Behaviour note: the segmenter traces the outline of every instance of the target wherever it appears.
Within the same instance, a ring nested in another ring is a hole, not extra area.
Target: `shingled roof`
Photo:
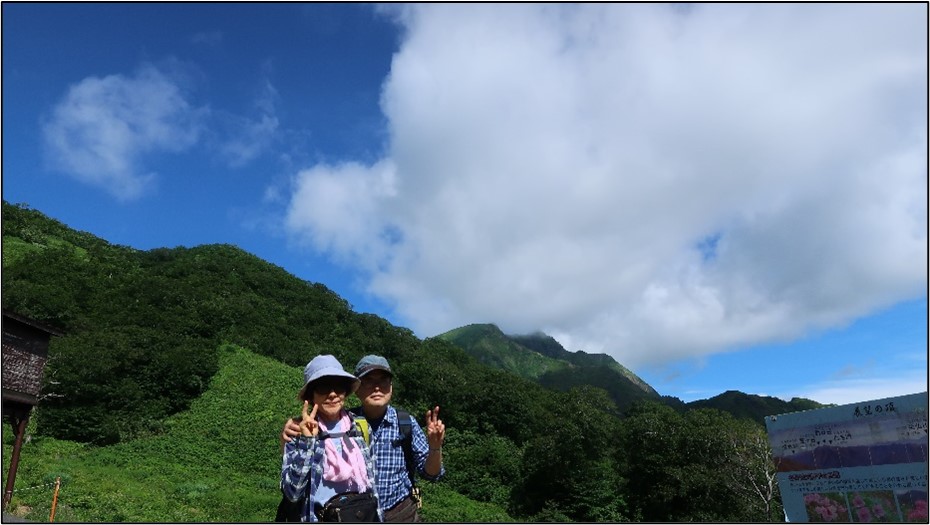
[[[45,324],[4,309],[3,313],[2,360],[2,398],[30,405],[37,404],[42,385],[42,374],[48,358],[48,348],[51,335],[62,335],[60,331]]]

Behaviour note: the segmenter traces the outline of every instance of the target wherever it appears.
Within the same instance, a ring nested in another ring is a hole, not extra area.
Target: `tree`
[[[626,494],[633,515],[637,520],[652,521],[677,521],[676,507],[682,507],[684,503],[681,488],[679,465],[685,464],[680,445],[680,433],[685,430],[683,417],[671,408],[658,402],[642,401],[634,404],[627,412],[621,426],[620,439],[621,446],[617,449],[616,460],[624,475],[629,481]]]
[[[534,520],[548,519],[554,516],[565,515],[576,521],[620,521],[628,518],[628,511],[624,494],[625,480],[620,473],[615,459],[621,422],[613,415],[616,407],[605,390],[593,387],[576,387],[564,393],[552,393],[558,402],[546,419],[550,424],[527,443],[523,456],[522,472],[524,481],[515,493],[516,505],[522,514],[534,516]]]
[[[776,468],[767,434],[764,428],[757,424],[747,421],[742,421],[725,430],[724,437],[730,461],[725,470],[724,482],[729,489],[740,496],[745,503],[746,512],[745,521],[781,521],[784,513],[776,477]]]

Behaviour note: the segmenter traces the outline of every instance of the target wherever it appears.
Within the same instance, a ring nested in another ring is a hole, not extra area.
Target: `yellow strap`
[[[369,428],[367,419],[363,416],[359,417],[358,416],[353,419],[356,424],[361,431],[362,432],[365,443],[370,445]]]

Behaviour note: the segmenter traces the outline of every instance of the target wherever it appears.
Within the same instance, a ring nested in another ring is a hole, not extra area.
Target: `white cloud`
[[[376,267],[363,266],[383,261],[387,256],[390,232],[386,228],[377,214],[383,200],[394,196],[394,166],[387,161],[372,167],[367,167],[353,162],[337,166],[321,165],[301,172],[295,177],[292,198],[286,214],[286,223],[289,230],[298,235],[317,250],[331,253],[338,259],[360,265],[366,270],[377,271]]]
[[[277,92],[268,77],[270,65],[265,64],[260,90],[255,99],[251,117],[232,112],[193,106],[184,88],[186,69],[194,69],[172,60],[167,60],[165,69],[144,63],[133,76],[119,75],[86,78],[71,87],[42,125],[48,160],[52,166],[84,182],[104,189],[123,201],[137,199],[153,188],[157,175],[147,168],[158,153],[178,153],[200,144],[227,167],[240,168],[268,151],[279,129],[279,120],[276,112]]]
[[[198,140],[201,112],[188,103],[177,81],[152,65],[143,65],[133,76],[111,75],[104,77],[89,77],[71,86],[43,124],[43,133],[49,161],[52,165],[84,182],[101,187],[121,200],[135,200],[151,187],[156,175],[146,169],[142,160],[146,154],[157,152],[180,152],[192,146]]]
[[[631,367],[766,342],[791,340],[811,329],[837,326],[903,299],[921,296],[927,285],[927,32],[922,6],[873,4],[699,4],[688,10],[660,4],[490,5],[415,4],[399,10],[406,35],[384,86],[382,103],[391,131],[390,156],[377,165],[316,166],[296,176],[287,225],[295,236],[368,272],[371,292],[390,303],[421,337],[473,322],[496,322],[509,334],[543,329],[569,348],[609,353]]]

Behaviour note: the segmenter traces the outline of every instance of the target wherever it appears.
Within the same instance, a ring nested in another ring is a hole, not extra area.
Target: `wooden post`
[[[49,522],[53,522],[55,514],[60,485],[60,476],[56,478],[56,479],[54,492],[50,515]]]
[[[24,413],[21,409],[16,410],[12,416],[13,420],[13,425],[16,430],[16,436],[12,452],[11,461],[2,503],[3,510],[5,510],[9,504],[14,490],[15,479],[18,467],[23,440],[28,422],[30,406]]]

